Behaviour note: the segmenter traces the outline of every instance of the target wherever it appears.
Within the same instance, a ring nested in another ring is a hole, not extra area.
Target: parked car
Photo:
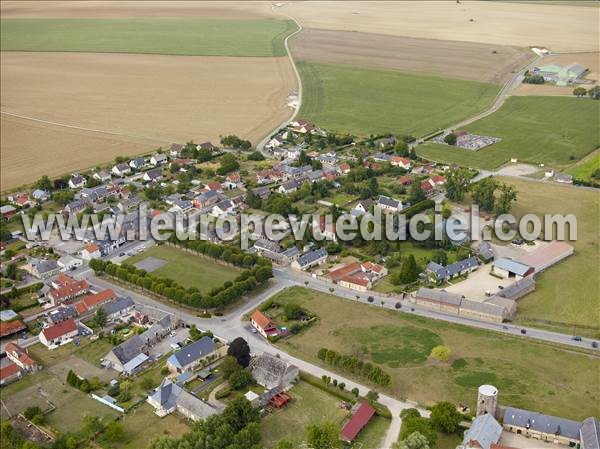
[[[598,342],[594,341],[592,341],[591,346],[594,348],[598,348]]]
[[[526,334],[527,333],[526,329],[521,329],[521,334]]]
[[[578,336],[574,336],[573,335],[572,340],[580,342],[581,340],[582,342],[582,337]]]
[[[401,309],[402,305],[400,302],[396,302],[395,307],[397,309]]]

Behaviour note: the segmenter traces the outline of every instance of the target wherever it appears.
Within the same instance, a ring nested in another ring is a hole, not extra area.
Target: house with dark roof
[[[142,179],[147,182],[157,182],[162,176],[162,170],[159,168],[151,170],[150,170],[144,173]]]
[[[50,323],[55,324],[71,319],[76,318],[78,314],[76,308],[72,305],[61,305],[48,313],[48,318]]]
[[[426,269],[426,272],[430,279],[436,282],[444,282],[455,277],[464,275],[478,269],[478,262],[476,257],[472,256],[465,259],[458,261],[444,267],[436,262],[430,261]]]
[[[109,302],[102,305],[101,307],[104,311],[108,319],[114,320],[124,316],[128,316],[134,305],[134,301],[129,297],[117,297],[117,298]]]
[[[167,365],[172,372],[181,373],[185,371],[191,371],[204,362],[215,357],[217,349],[214,339],[208,336],[205,336],[197,341],[184,347],[170,356],[167,361]]]
[[[115,175],[119,177],[123,177],[131,173],[131,166],[126,163],[119,163],[112,167],[112,168],[111,172]]]
[[[401,201],[382,195],[381,195],[378,200],[377,204],[383,212],[390,213],[396,213],[401,211],[403,207]]]
[[[348,422],[343,427],[341,431],[341,437],[345,442],[350,443],[356,438],[361,431],[369,422],[375,414],[375,409],[366,401],[362,401],[354,406],[352,410],[352,416]]]
[[[72,189],[77,189],[85,187],[87,183],[87,181],[85,177],[79,174],[73,174],[70,178],[68,182],[69,187]]]
[[[57,262],[53,259],[39,259],[30,257],[28,263],[30,270],[31,274],[39,279],[44,280],[59,274],[61,269]]]
[[[503,426],[505,430],[542,441],[555,444],[561,444],[569,446],[576,446],[580,441],[580,435],[581,423],[576,421],[566,419],[512,407],[506,407],[503,416]]]
[[[580,430],[580,437],[581,449],[600,449],[600,423],[598,419],[594,417],[590,417],[585,419],[582,423]]]
[[[197,421],[208,418],[210,416],[217,413],[217,409],[188,392],[175,383],[168,379],[164,379],[154,393],[147,397],[147,401],[155,410],[156,415],[163,417],[176,411],[192,421]]]
[[[327,260],[328,254],[327,250],[325,248],[321,248],[316,250],[308,252],[300,256],[296,260],[291,263],[292,268],[304,271],[310,268],[323,263]]]
[[[491,449],[491,445],[498,443],[502,434],[502,427],[491,414],[486,413],[475,418],[471,424],[471,427],[465,432],[463,440],[463,447],[471,449]]]

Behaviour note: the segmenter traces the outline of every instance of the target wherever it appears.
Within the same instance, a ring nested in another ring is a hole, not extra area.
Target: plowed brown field
[[[291,47],[292,53],[295,59],[319,62],[348,64],[353,66],[392,69],[396,69],[405,72],[429,74],[486,82],[499,83],[510,78],[512,70],[525,64],[534,55],[529,50],[507,46],[467,42],[447,41],[355,32],[309,29],[304,30],[292,40]]]

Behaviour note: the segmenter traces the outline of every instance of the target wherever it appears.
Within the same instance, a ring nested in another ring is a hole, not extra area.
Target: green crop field
[[[568,169],[567,172],[576,178],[586,180],[590,180],[592,175],[595,171],[600,170],[600,150],[597,150],[581,161]]]
[[[566,333],[578,333],[600,338],[600,288],[597,281],[600,262],[600,248],[597,241],[598,235],[598,218],[600,214],[600,206],[597,192],[553,184],[522,181],[507,178],[502,180],[513,185],[520,194],[512,212],[517,218],[529,212],[541,216],[545,214],[574,214],[577,219],[577,240],[567,242],[575,247],[575,254],[536,276],[536,290],[519,300],[517,321],[529,325],[539,326]]]
[[[376,390],[388,392],[398,398],[415,400],[425,405],[444,400],[469,404],[473,408],[476,402],[478,385],[489,381],[499,388],[501,404],[514,406],[575,419],[580,419],[600,413],[597,377],[600,361],[597,356],[576,352],[571,349],[411,315],[358,303],[301,287],[292,287],[278,294],[275,299],[282,303],[293,301],[318,315],[319,320],[307,330],[278,343],[280,347],[294,355],[320,365],[324,365],[317,357],[318,350],[324,346],[377,364],[391,375],[392,384],[385,388],[373,386]],[[451,348],[452,356],[449,362],[434,361],[428,357],[431,347],[440,343]],[[589,399],[582,402],[582,396]]]
[[[600,111],[600,102],[587,99],[534,96],[530,97],[510,97],[497,112],[464,128],[476,134],[500,137],[502,141],[494,145],[476,152],[439,144],[429,143],[419,146],[417,150],[419,155],[428,159],[449,163],[454,163],[477,168],[493,169],[515,157],[521,162],[542,163],[549,165],[565,165],[582,158],[600,145],[598,122]]]
[[[191,254],[176,248],[163,245],[153,247],[126,260],[126,262],[133,265],[149,257],[163,260],[168,263],[151,272],[155,275],[170,278],[186,288],[195,287],[199,289],[202,293],[206,293],[213,288],[223,285],[224,282],[231,281],[237,277],[240,272],[237,268],[227,265],[217,263],[210,258]]]
[[[5,51],[131,53],[200,56],[282,56],[286,54],[283,42],[285,37],[295,29],[293,21],[275,20],[152,19],[3,19],[1,23],[1,50]]]
[[[384,133],[423,135],[447,126],[476,114],[490,105],[499,91],[498,85],[430,76],[407,74],[391,70],[381,70],[358,68],[346,66],[299,62],[298,66],[303,84],[303,99],[299,116],[329,130],[363,136]]]

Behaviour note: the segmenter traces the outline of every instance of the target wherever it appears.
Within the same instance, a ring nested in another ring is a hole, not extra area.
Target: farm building
[[[420,288],[417,292],[415,298],[416,304],[444,312],[458,314],[463,297],[460,295],[432,289]]]
[[[486,413],[474,419],[469,429],[465,433],[463,441],[463,447],[471,449],[491,449],[491,444],[497,444],[502,434],[502,427],[491,414]]]
[[[493,262],[491,273],[503,278],[507,279],[513,277],[519,280],[527,276],[532,275],[535,271],[534,267],[529,266],[517,261],[506,258],[501,258]]]
[[[545,66],[535,67],[531,70],[533,74],[542,76],[546,82],[554,82],[558,86],[568,86],[580,82],[590,70],[577,63],[573,63],[563,67],[557,64],[550,64]]]
[[[472,256],[470,257],[453,263],[445,267],[433,261],[428,264],[426,271],[429,277],[436,282],[443,282],[449,279],[469,273],[477,269],[478,267],[478,262],[476,257]]]
[[[580,433],[581,423],[567,419],[546,415],[539,413],[511,407],[506,407],[504,411],[503,420],[503,426],[505,430],[516,433],[542,441],[555,444],[560,444],[568,446],[576,446],[580,441]]]
[[[497,296],[508,299],[515,300],[521,297],[534,290],[535,290],[535,281],[533,276],[528,276],[517,281],[501,290],[497,294]]]
[[[325,262],[327,260],[328,254],[327,250],[324,248],[308,252],[300,256],[291,264],[292,268],[298,269],[303,271],[320,264]]]
[[[510,318],[510,313],[506,306],[501,304],[497,304],[492,301],[488,301],[482,302],[463,299],[460,305],[458,315],[478,320],[492,322],[501,323],[506,319]]]
[[[360,291],[366,291],[371,288],[373,284],[387,274],[387,269],[382,266],[368,262],[361,264],[356,262],[352,263],[346,264],[332,271],[328,275],[333,282],[337,282],[340,286]]]
[[[570,245],[561,241],[553,241],[543,245],[518,259],[518,262],[534,268],[536,273],[538,273],[566,258],[573,254],[574,248]]]
[[[250,364],[252,372],[252,376],[258,384],[269,390],[276,388],[290,389],[299,375],[299,371],[297,367],[284,361],[282,359],[267,353],[262,354],[253,358]]]
[[[348,443],[352,442],[369,422],[375,414],[375,410],[367,401],[363,401],[353,407],[352,416],[348,422],[344,426],[341,431],[341,435],[343,440]]]
[[[148,396],[147,401],[151,406],[155,408],[155,412],[160,418],[176,411],[192,421],[198,421],[206,418],[218,412],[218,410],[185,390],[181,387],[168,379],[164,379],[161,384],[152,395]]]

